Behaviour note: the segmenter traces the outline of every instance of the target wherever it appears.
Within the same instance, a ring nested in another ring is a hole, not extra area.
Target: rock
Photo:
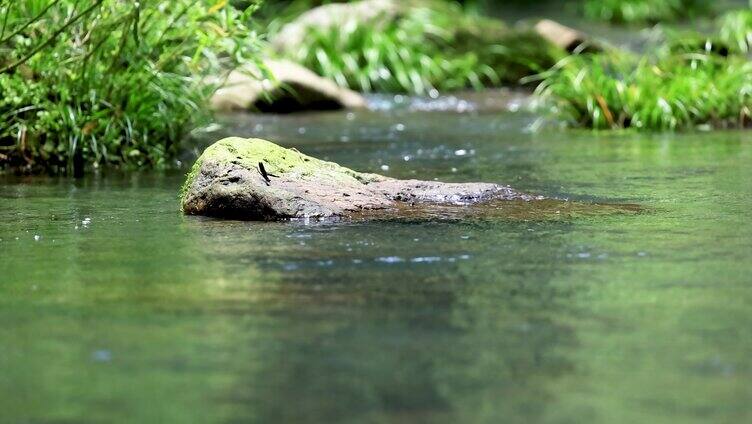
[[[336,3],[320,6],[307,11],[291,22],[282,27],[280,31],[271,41],[272,46],[279,51],[287,51],[295,48],[302,43],[310,29],[325,30],[336,27],[340,27],[350,24],[358,24],[370,22],[377,19],[388,21],[399,13],[400,8],[395,0],[363,0],[350,3]]]
[[[553,44],[569,52],[573,52],[581,46],[589,45],[588,37],[583,33],[579,31],[561,24],[552,20],[547,19],[543,19],[536,24],[534,28],[537,33]]]
[[[342,217],[403,207],[418,208],[422,205],[466,205],[489,200],[532,200],[541,198],[520,193],[507,186],[487,183],[448,183],[414,180],[401,180],[370,173],[360,173],[331,162],[323,161],[260,139],[226,138],[208,147],[195,163],[184,185],[181,197],[183,213],[253,220],[272,220],[314,217]]]
[[[211,99],[212,110],[221,111],[244,110],[254,109],[264,112],[291,112],[305,110],[327,110],[347,108],[362,108],[366,106],[366,98],[351,90],[340,87],[332,81],[318,75],[306,68],[293,62],[282,60],[269,60],[264,63],[275,80],[263,79],[261,71],[253,67],[232,71],[223,86],[216,91]]]

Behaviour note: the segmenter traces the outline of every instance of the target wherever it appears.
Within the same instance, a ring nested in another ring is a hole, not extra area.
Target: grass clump
[[[721,56],[740,55],[749,55],[752,51],[752,1],[749,9],[734,10],[726,13],[718,18],[716,22],[716,30],[710,34],[687,30],[668,30],[664,49],[671,53],[707,53]]]
[[[255,34],[246,26],[254,7],[239,11],[227,5],[227,0],[141,0],[137,2],[114,0],[0,0],[0,164],[31,170],[70,171],[87,163],[95,166],[114,164],[132,167],[162,167],[175,152],[178,142],[193,124],[208,116],[206,104],[215,87],[205,82],[208,76],[216,76],[240,63],[254,60],[257,43]]]
[[[520,78],[543,71],[553,65],[564,53],[533,32],[508,28],[500,21],[469,15],[458,4],[426,1],[422,2],[405,2],[398,16],[362,22],[354,20],[341,27],[318,28],[310,27],[302,43],[283,53],[321,75],[332,79],[342,86],[365,92],[401,92],[424,94],[434,91],[448,91],[472,87],[477,89],[508,83],[518,83]]]
[[[618,55],[571,56],[544,75],[545,79],[538,88],[538,92],[549,107],[570,126],[601,129],[634,128],[644,130],[668,130],[704,127],[744,127],[750,125],[752,114],[752,63],[740,57],[721,59],[713,55],[694,54],[672,56],[656,59]]]
[[[703,0],[585,0],[583,6],[584,15],[590,19],[622,24],[649,24],[673,21],[698,15],[708,10]]]
[[[733,11],[726,14],[719,19],[719,36],[720,40],[735,50],[741,53],[748,54],[752,51],[752,2],[750,2],[750,9]]]

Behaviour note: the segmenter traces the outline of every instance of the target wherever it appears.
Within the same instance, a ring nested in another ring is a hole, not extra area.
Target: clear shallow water
[[[108,174],[83,180],[1,177],[0,196],[0,422],[481,422],[581,423],[586,422],[744,422],[752,419],[752,216],[752,132],[730,132],[690,135],[612,135],[553,131],[530,133],[531,116],[521,113],[454,114],[396,112],[227,118],[228,126],[212,135],[262,136],[361,170],[382,172],[392,176],[504,182],[530,192],[574,200],[641,204],[643,212],[568,216],[484,217],[457,222],[448,220],[306,224],[236,222],[181,216],[176,199],[181,173]]]

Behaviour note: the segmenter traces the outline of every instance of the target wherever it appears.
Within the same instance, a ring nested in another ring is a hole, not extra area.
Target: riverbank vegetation
[[[750,9],[746,10],[740,10],[729,12],[722,16],[719,20],[720,29],[719,32],[719,38],[730,47],[740,53],[749,54],[752,50],[752,1],[750,1]]]
[[[752,125],[752,63],[748,56],[752,30],[749,19],[750,10],[728,12],[718,19],[716,31],[709,34],[691,31],[668,32],[664,43],[642,56],[628,52],[612,52],[568,57],[551,69],[539,76],[542,82],[537,88],[543,107],[568,126],[601,129],[633,128],[643,130],[673,130],[725,128],[744,128]]]
[[[673,130],[678,129],[744,127],[752,124],[752,63],[739,57],[724,59],[713,54],[678,55],[661,58],[639,57],[631,55],[608,55],[574,56],[566,59],[546,75],[538,90],[547,106],[551,108],[558,119],[571,126],[601,129],[632,128],[648,130]]]
[[[661,22],[672,22],[677,20],[699,16],[710,11],[706,3],[702,0],[584,0],[582,7],[586,17],[591,19],[605,21],[620,24],[649,24]]]
[[[566,53],[529,29],[510,28],[501,21],[467,13],[460,5],[441,1],[414,1],[402,3],[394,2],[395,11],[385,11],[383,19],[353,19],[340,26],[310,27],[301,41],[282,51],[284,55],[345,87],[360,91],[424,94],[434,91],[449,91],[467,88],[479,89],[504,84],[517,84],[520,78],[546,70]]]
[[[96,166],[108,164],[159,167],[165,165],[192,124],[199,123],[207,116],[206,102],[214,89],[204,78],[218,75],[242,62],[256,60],[257,36],[246,26],[254,7],[239,10],[227,6],[227,1],[145,0],[130,2],[114,0],[4,0],[0,13],[0,164],[28,170],[72,171],[86,163]]]

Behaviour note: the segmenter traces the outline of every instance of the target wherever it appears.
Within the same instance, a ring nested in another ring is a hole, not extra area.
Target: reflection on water
[[[535,133],[526,130],[535,118],[523,113],[430,113],[397,110],[270,117],[228,116],[225,128],[211,135],[263,136],[362,171],[382,172],[394,177],[507,183],[518,189],[559,199],[545,202],[486,205],[462,219],[439,209],[436,215],[372,221],[259,223],[181,216],[176,199],[181,173],[108,174],[83,180],[3,177],[0,187],[0,379],[0,409],[8,422],[547,422],[746,422],[750,417],[752,354],[751,270],[752,134],[741,132],[656,136],[549,132]]]
[[[579,202],[556,199],[539,198],[531,200],[495,200],[471,204],[439,204],[417,205],[406,203],[398,203],[393,207],[372,211],[360,212],[341,219],[355,222],[370,221],[398,221],[420,223],[431,221],[447,221],[466,222],[485,219],[497,222],[503,220],[532,221],[555,220],[569,220],[577,218],[614,214],[636,214],[646,211],[637,204],[604,204]]]

